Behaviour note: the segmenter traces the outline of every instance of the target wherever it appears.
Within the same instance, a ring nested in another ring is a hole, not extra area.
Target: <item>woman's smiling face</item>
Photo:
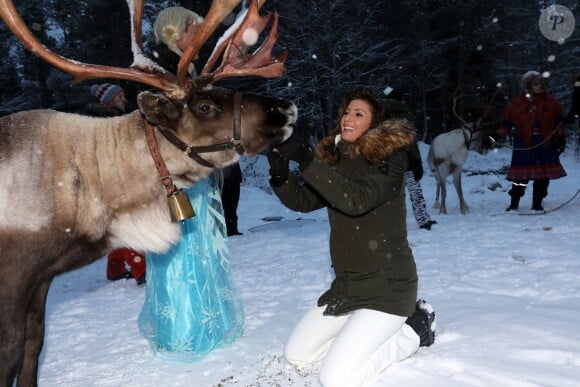
[[[354,142],[362,135],[369,130],[373,119],[371,106],[367,101],[360,99],[353,99],[348,105],[346,109],[345,109],[341,118],[341,133],[343,141]]]

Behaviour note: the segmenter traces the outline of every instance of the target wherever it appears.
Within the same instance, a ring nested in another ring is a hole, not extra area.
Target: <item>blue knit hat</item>
[[[102,104],[108,106],[115,97],[119,94],[124,91],[120,86],[107,83],[102,84],[98,84],[92,85],[90,89],[92,94],[97,97]]]

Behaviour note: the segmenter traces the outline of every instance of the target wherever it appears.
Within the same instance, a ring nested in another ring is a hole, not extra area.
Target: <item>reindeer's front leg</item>
[[[12,387],[17,374],[21,368],[24,354],[25,331],[26,319],[26,312],[28,297],[26,290],[29,281],[23,276],[14,275],[15,270],[4,270],[0,275],[0,306],[0,386],[5,387]],[[8,278],[8,273],[12,274]]]
[[[441,188],[441,184],[437,174],[435,174],[436,184],[436,196],[433,208],[438,209],[440,208],[440,203],[439,203]]]
[[[447,214],[446,205],[446,181],[444,181],[441,185],[440,190],[441,188],[441,202],[440,207],[439,214],[445,215]]]
[[[438,166],[438,180],[439,178],[438,184],[441,196],[440,205],[440,209],[439,214],[447,214],[446,205],[446,185],[447,168],[444,169],[443,165]]]
[[[51,280],[45,280],[38,286],[29,303],[26,318],[26,326],[24,346],[24,355],[22,365],[18,375],[18,379],[17,386],[37,386],[38,360],[43,344],[44,338],[46,301],[47,295]]]
[[[461,167],[457,167],[455,171],[453,172],[454,184],[459,199],[460,205],[460,211],[462,215],[469,213],[469,208],[467,204],[464,199],[462,191],[461,179],[462,175],[462,171]]]
[[[439,203],[441,188],[440,173],[438,167],[431,167],[430,165],[430,169],[436,181],[436,195],[435,200],[433,206],[433,208],[438,209],[440,208],[440,203]]]

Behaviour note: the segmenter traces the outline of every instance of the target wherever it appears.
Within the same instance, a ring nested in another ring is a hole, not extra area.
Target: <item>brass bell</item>
[[[171,222],[178,222],[195,216],[195,212],[190,202],[188,194],[181,191],[181,190],[177,190],[168,197],[168,201],[171,218]]]

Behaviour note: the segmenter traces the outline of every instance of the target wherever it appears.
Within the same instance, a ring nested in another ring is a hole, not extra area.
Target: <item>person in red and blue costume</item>
[[[530,180],[534,181],[533,186],[532,211],[544,211],[543,202],[548,193],[548,187],[551,179],[557,179],[567,175],[559,160],[560,154],[564,151],[566,143],[561,106],[555,97],[549,93],[546,83],[546,79],[537,71],[527,71],[521,79],[522,92],[508,103],[501,126],[487,140],[486,147],[505,137],[511,132],[514,138],[511,164],[507,174],[507,179],[513,183],[509,193],[511,201],[506,211],[518,210],[520,199],[524,194]]]

